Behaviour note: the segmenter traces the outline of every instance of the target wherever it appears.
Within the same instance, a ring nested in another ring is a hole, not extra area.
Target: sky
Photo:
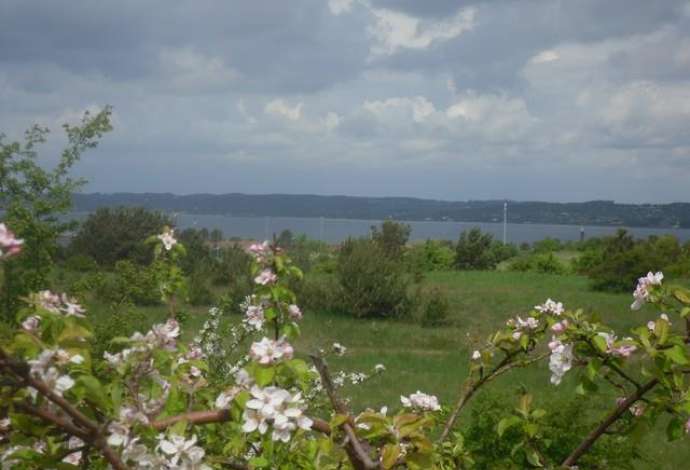
[[[407,196],[448,200],[491,199],[574,201],[605,199],[626,202],[690,202],[690,2],[669,0],[175,0],[121,0],[114,2],[88,0],[0,0],[0,130],[8,141],[21,138],[24,129],[37,122],[54,130],[41,152],[42,163],[52,165],[65,141],[60,124],[77,122],[83,112],[112,104],[114,130],[75,167],[75,174],[88,178],[87,192],[255,193],[334,194],[369,196]]]

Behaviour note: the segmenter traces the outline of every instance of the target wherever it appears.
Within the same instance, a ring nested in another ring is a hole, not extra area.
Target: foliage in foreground
[[[499,446],[511,442],[510,455],[501,457],[506,467],[573,467],[594,458],[599,466],[605,458],[609,465],[622,455],[615,452],[600,457],[591,449],[601,438],[614,436],[629,445],[628,436],[649,428],[662,417],[668,417],[668,439],[682,438],[690,426],[688,332],[672,327],[690,314],[690,291],[664,284],[661,272],[638,279],[632,310],[649,302],[665,313],[621,339],[597,319],[549,299],[526,314],[511,319],[472,354],[470,374],[454,406],[442,406],[435,397],[418,391],[402,398],[399,412],[382,409],[353,414],[337,394],[346,376],[330,374],[322,351],[311,356],[312,367],[296,356],[291,343],[298,334],[302,313],[288,287],[290,279],[302,276],[279,247],[267,243],[252,246],[255,293],[244,302],[245,319],[220,335],[219,327],[220,310],[212,309],[205,325],[191,344],[181,344],[174,300],[185,284],[177,264],[185,251],[169,230],[152,239],[161,291],[170,308],[168,321],[145,333],[114,339],[102,358],[93,354],[93,329],[83,308],[69,296],[42,291],[29,297],[18,315],[14,335],[0,343],[0,417],[0,462],[8,468],[39,468],[86,466],[90,468],[269,468],[442,469],[480,467],[485,456],[476,446],[475,429],[496,431]],[[529,392],[521,393],[513,410],[504,410],[488,425],[478,422],[457,430],[459,415],[478,390],[499,376],[548,358],[554,387],[577,369],[578,392],[610,409],[606,416],[584,435],[575,436],[573,426],[561,436],[553,436],[566,420],[537,406]],[[0,224],[0,258],[20,257],[23,244],[4,224]],[[370,378],[369,374],[353,374],[347,378],[356,384]],[[597,393],[604,386],[615,391],[619,398],[610,404],[610,393]],[[344,346],[333,344],[333,353],[344,354]],[[539,347],[550,336],[547,350]],[[377,364],[374,374],[386,368]]]

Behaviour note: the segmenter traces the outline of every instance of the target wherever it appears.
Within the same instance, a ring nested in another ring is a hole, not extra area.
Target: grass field
[[[443,404],[452,404],[466,375],[469,354],[488,334],[501,326],[510,317],[529,312],[532,307],[550,297],[563,302],[569,308],[581,308],[589,312],[597,312],[620,335],[656,316],[655,312],[644,308],[636,312],[630,311],[631,295],[594,292],[588,289],[587,279],[579,276],[561,276],[508,272],[453,272],[427,273],[425,283],[443,288],[449,297],[451,305],[450,325],[437,328],[425,328],[413,322],[403,321],[355,319],[338,315],[306,313],[302,325],[302,335],[296,344],[296,350],[305,354],[338,342],[349,348],[345,356],[330,358],[332,370],[371,372],[377,363],[386,365],[386,372],[361,385],[344,389],[343,393],[352,397],[352,407],[356,410],[366,405],[373,407],[385,405],[398,407],[400,395],[414,392],[418,389],[437,395]],[[512,371],[488,387],[500,391],[510,402],[515,400],[515,391],[524,385],[534,394],[538,404],[549,408],[575,398],[574,387],[576,373],[570,372],[558,388],[549,384],[548,362],[544,361],[526,370]],[[645,454],[658,463],[654,468],[665,469],[689,468],[685,465],[690,457],[690,446],[685,442],[666,444],[661,423],[657,432],[644,444]],[[190,338],[204,317],[205,308],[194,308],[188,325],[187,334]],[[146,310],[153,321],[166,315],[160,307]],[[605,404],[591,406],[593,420],[607,409]],[[637,468],[650,468],[645,463]]]

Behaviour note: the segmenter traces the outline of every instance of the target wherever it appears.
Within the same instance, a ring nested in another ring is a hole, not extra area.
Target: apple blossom
[[[534,309],[544,314],[549,314],[549,313],[554,315],[559,316],[565,311],[563,304],[561,302],[557,302],[549,298],[543,303],[545,304],[535,306]]]
[[[185,436],[173,435],[166,439],[166,438],[159,436],[160,441],[158,447],[163,453],[168,455],[167,468],[184,469],[211,468],[204,465],[201,465],[205,452],[202,448],[196,445],[197,439],[195,434],[189,439],[185,439]]]
[[[159,235],[157,237],[163,244],[163,245],[167,251],[171,250],[173,246],[177,244],[177,241],[174,236],[174,229],[170,229]]]
[[[264,321],[265,321],[263,309],[261,306],[255,305],[249,305],[246,310],[246,315],[245,319],[246,323],[258,331],[262,329]]]
[[[402,396],[400,398],[403,407],[417,409],[423,411],[439,411],[441,407],[436,396],[426,394],[418,390],[417,392],[412,394],[408,397]]]
[[[479,350],[475,350],[472,354],[472,358],[473,360],[477,360],[481,359],[481,353]]]
[[[21,247],[25,241],[16,238],[14,233],[10,230],[7,227],[4,223],[0,223],[0,259],[9,257],[17,254],[21,251]]]
[[[635,310],[639,310],[644,303],[647,302],[650,294],[649,290],[650,286],[657,286],[661,284],[664,277],[662,272],[654,273],[650,272],[644,277],[640,277],[636,288],[633,294],[634,301],[631,305],[631,309]]]
[[[548,345],[551,351],[549,363],[549,368],[552,373],[550,380],[553,385],[558,385],[560,384],[565,373],[572,368],[573,354],[573,344],[564,344],[560,341],[554,338]]]
[[[301,310],[298,306],[294,304],[290,304],[288,307],[288,313],[289,317],[293,320],[301,320],[303,315]]]
[[[346,352],[347,348],[339,343],[335,342],[337,343],[333,343],[332,348],[336,355],[341,356],[343,356]]]
[[[22,322],[22,328],[27,331],[32,332],[38,329],[40,321],[40,317],[35,315],[31,315],[33,316],[30,316]]]
[[[273,364],[283,359],[291,359],[294,351],[291,345],[283,338],[275,341],[265,337],[261,341],[253,343],[250,348],[250,357],[254,360],[263,365]]]
[[[254,280],[256,284],[262,285],[266,285],[271,284],[277,281],[277,276],[269,269],[264,269]]]

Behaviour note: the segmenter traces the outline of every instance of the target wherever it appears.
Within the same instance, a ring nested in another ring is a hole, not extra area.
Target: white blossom
[[[215,407],[218,409],[224,409],[228,408],[230,404],[242,389],[239,387],[235,386],[223,391],[219,394],[215,401]]]
[[[419,391],[412,394],[408,397],[402,396],[400,397],[402,405],[407,408],[412,408],[424,411],[439,411],[441,407],[436,396],[426,394]]]
[[[246,323],[258,331],[262,329],[265,320],[263,308],[258,305],[249,305],[246,310],[246,315],[245,319]]]
[[[481,353],[479,350],[475,350],[472,354],[472,359],[475,360],[480,360],[481,358]]]
[[[210,468],[201,464],[205,453],[202,447],[196,445],[197,439],[195,434],[189,439],[185,439],[185,436],[173,435],[166,439],[161,437],[158,447],[163,453],[167,454],[168,458],[168,468],[182,469],[189,470],[193,469]]]
[[[302,319],[303,315],[301,310],[298,306],[294,304],[290,304],[288,307],[288,314],[291,319],[297,321]]]
[[[156,237],[163,243],[164,247],[167,251],[171,250],[173,246],[177,244],[177,241],[174,236],[174,231],[175,230],[171,229],[164,232]]]
[[[264,337],[261,341],[253,343],[250,348],[250,357],[254,360],[263,365],[269,365],[284,359],[292,359],[294,350],[291,345],[283,338],[276,341]]]
[[[16,238],[14,233],[8,229],[4,223],[0,223],[0,259],[12,256],[17,254],[21,251],[21,247],[25,241]]]
[[[25,319],[22,323],[22,328],[27,331],[32,332],[38,329],[41,320],[39,316],[33,315]]]
[[[552,384],[556,385],[560,384],[565,373],[572,368],[573,354],[573,344],[564,344],[560,341],[554,338],[549,344],[551,352],[549,364],[549,368],[552,373],[550,380]]]
[[[649,291],[650,286],[657,286],[661,284],[664,277],[662,272],[653,273],[649,272],[647,275],[638,279],[638,283],[633,294],[634,301],[631,305],[631,309],[636,310],[640,309],[643,304],[648,301],[650,292]]]
[[[264,269],[254,280],[256,284],[262,285],[266,285],[274,283],[277,281],[277,275],[273,273],[273,271],[269,269]]]
[[[332,348],[335,353],[339,356],[343,356],[346,352],[347,348],[339,343],[335,342],[337,343],[333,343]]]
[[[563,304],[561,302],[557,302],[549,298],[543,303],[545,304],[534,306],[535,310],[545,314],[551,314],[559,316],[565,311]]]
[[[374,367],[374,371],[377,373],[381,373],[385,371],[386,369],[385,365],[383,364],[376,364]]]
[[[302,413],[304,405],[300,393],[292,395],[287,390],[272,386],[262,389],[254,385],[251,390],[251,399],[247,401],[244,416],[243,431],[249,433],[257,430],[263,435],[269,430],[269,424],[273,425],[272,439],[277,441],[288,442],[293,431],[299,428],[306,430],[311,429],[313,421]]]

